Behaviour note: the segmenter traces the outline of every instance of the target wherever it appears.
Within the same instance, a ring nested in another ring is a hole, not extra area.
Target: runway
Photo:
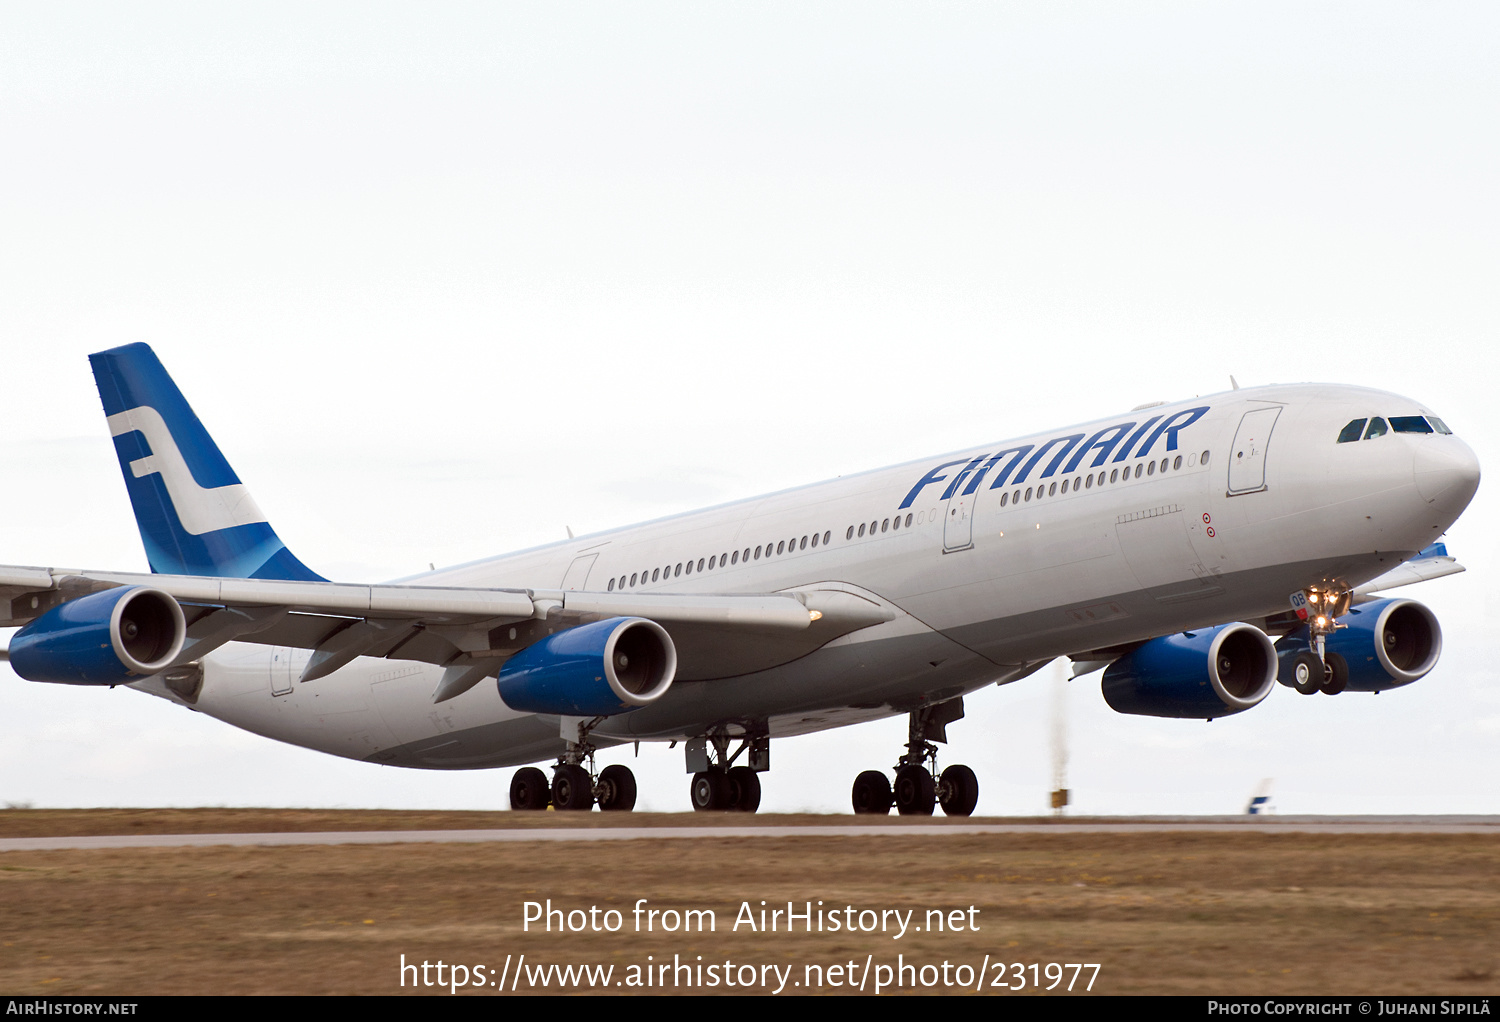
[[[1394,816],[1156,817],[980,823],[898,819],[847,824],[741,825],[707,822],[697,826],[531,826],[501,829],[398,830],[192,834],[142,834],[0,838],[0,852],[25,851],[235,846],[342,845],[557,842],[825,837],[883,838],[976,835],[1047,835],[1128,833],[1393,834],[1451,834],[1500,836],[1500,815],[1456,815],[1452,816]]]

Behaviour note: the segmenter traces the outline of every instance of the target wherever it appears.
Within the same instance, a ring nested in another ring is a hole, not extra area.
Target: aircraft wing
[[[187,640],[173,667],[193,662],[227,642],[241,641],[314,650],[300,680],[316,681],[361,656],[421,661],[450,668],[449,697],[497,670],[505,659],[549,634],[592,621],[616,617],[645,617],[665,627],[677,648],[679,681],[705,680],[754,672],[796,659],[851,631],[894,619],[896,610],[833,583],[774,594],[650,594],[336,583],[0,566],[0,626],[21,626],[67,600],[118,586],[146,586],[169,594],[181,605],[187,620]]]
[[[1467,570],[1448,554],[1445,544],[1436,542],[1425,548],[1415,557],[1397,566],[1354,590],[1354,602],[1362,602],[1383,591],[1461,572]]]

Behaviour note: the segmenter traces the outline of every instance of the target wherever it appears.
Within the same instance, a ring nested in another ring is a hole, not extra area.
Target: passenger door
[[[1245,413],[1238,428],[1229,454],[1228,495],[1238,495],[1265,490],[1265,460],[1270,438],[1281,409],[1276,406],[1254,409]]]

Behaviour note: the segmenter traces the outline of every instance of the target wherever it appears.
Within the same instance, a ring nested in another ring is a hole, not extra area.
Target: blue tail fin
[[[151,568],[155,573],[291,580],[323,581],[284,546],[150,347],[139,342],[90,355],[91,365]]]

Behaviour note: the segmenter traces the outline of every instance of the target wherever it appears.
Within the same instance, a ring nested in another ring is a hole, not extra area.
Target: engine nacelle
[[[175,599],[163,591],[146,587],[121,587],[95,593],[61,604],[27,624],[10,639],[9,658],[14,671],[26,680],[83,685],[116,685],[158,673],[168,667],[181,651],[186,637],[185,616]]]
[[[1259,704],[1269,693],[1276,682],[1277,666],[1276,650],[1267,634],[1246,623],[1234,623],[1207,629],[1155,638],[1115,661],[1103,672],[1102,691],[1107,702],[1116,712],[1164,717],[1210,719],[1237,713]]]
[[[1438,661],[1442,646],[1441,628],[1434,614],[1424,605],[1409,599],[1394,598],[1368,602],[1354,607],[1336,622],[1343,626],[1325,638],[1326,661],[1336,681],[1345,680],[1344,690],[1374,692],[1409,684],[1430,672]],[[1310,650],[1306,627],[1283,638],[1277,646],[1283,655]]]
[[[614,618],[575,627],[543,639],[508,659],[498,675],[499,696],[513,710],[574,716],[614,715],[648,705],[662,696],[672,684],[677,664],[676,649],[668,633],[655,622],[641,618]]]

